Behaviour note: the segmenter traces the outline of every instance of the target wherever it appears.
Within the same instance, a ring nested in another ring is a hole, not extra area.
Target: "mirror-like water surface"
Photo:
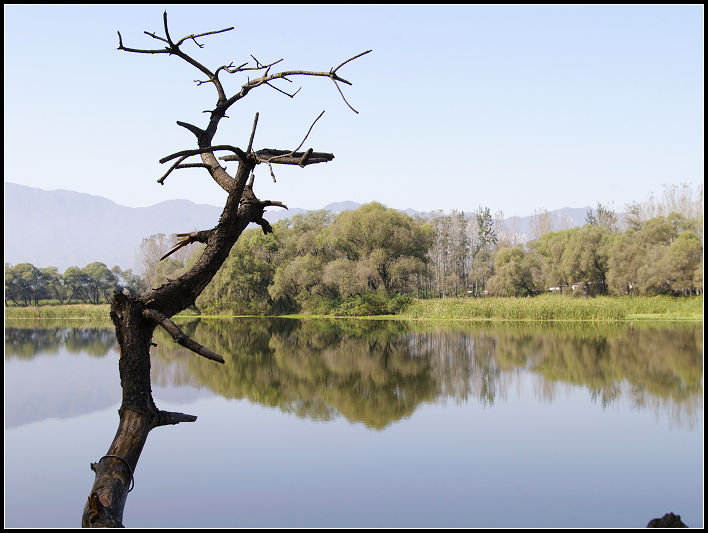
[[[643,527],[652,518],[674,511],[691,527],[703,526],[703,324],[537,325],[495,325],[352,320],[237,319],[181,321],[181,328],[196,340],[226,357],[226,366],[201,359],[157,332],[152,358],[153,392],[159,408],[199,415],[196,423],[159,428],[151,433],[140,460],[123,519],[128,527]],[[5,525],[11,527],[77,527],[94,476],[88,465],[105,453],[117,427],[120,398],[117,344],[112,330],[64,324],[41,328],[17,321],[5,324]]]

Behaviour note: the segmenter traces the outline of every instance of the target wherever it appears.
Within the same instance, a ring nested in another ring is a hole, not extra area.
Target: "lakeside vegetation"
[[[418,299],[399,300],[397,312],[374,315],[383,318],[427,320],[515,321],[614,321],[637,320],[703,320],[703,296],[681,297],[657,296],[641,296],[637,297],[617,296],[578,297],[554,294],[549,294],[530,298],[498,297],[476,298],[465,297],[422,300]],[[110,325],[109,304],[77,304],[73,305],[50,305],[34,307],[5,307],[5,319],[38,320],[72,319],[105,322]],[[297,317],[373,317],[366,314],[347,314],[324,313],[320,314],[279,315]],[[235,315],[224,313],[219,315],[200,313],[193,308],[176,316],[231,317]]]
[[[20,320],[84,320],[94,322],[106,322],[111,325],[109,313],[110,309],[110,304],[50,304],[46,305],[24,307],[16,306],[5,306],[5,319]]]
[[[231,250],[225,263],[195,303],[202,313],[217,315],[270,315],[295,314],[351,316],[374,315],[402,315],[412,302],[425,307],[448,304],[419,303],[455,297],[485,298],[476,305],[494,310],[461,313],[468,315],[527,317],[568,315],[566,311],[552,309],[547,301],[539,301],[526,313],[516,303],[507,314],[505,299],[490,305],[488,297],[584,296],[687,296],[703,294],[703,234],[702,189],[696,201],[688,189],[667,189],[663,201],[630,204],[621,216],[602,204],[587,212],[584,226],[568,228],[563,221],[553,221],[548,212],[537,212],[527,234],[512,233],[501,223],[503,216],[480,206],[474,213],[453,212],[411,216],[374,202],[338,215],[325,211],[313,211],[279,221],[267,235],[256,229],[246,230]],[[155,235],[143,241],[145,284],[155,287],[186,272],[200,255],[199,247],[159,262],[171,243],[167,236]],[[578,302],[564,305],[572,316],[615,318],[629,314],[622,309],[593,312],[599,303],[586,304],[591,310],[584,310]],[[640,309],[630,314],[657,313]]]
[[[681,298],[662,296],[643,296],[637,297],[615,296],[580,297],[549,294],[530,298],[453,298],[430,300],[415,300],[401,313],[400,317],[424,319],[518,320],[531,321],[592,321],[648,319],[669,320],[703,320],[703,296],[685,297]]]

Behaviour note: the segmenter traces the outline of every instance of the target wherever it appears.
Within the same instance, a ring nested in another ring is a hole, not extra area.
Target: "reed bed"
[[[423,300],[414,300],[398,313],[386,317],[401,319],[431,319],[526,321],[607,321],[630,320],[703,320],[703,296],[681,297],[657,296],[624,297],[616,296],[578,297],[562,295],[541,295],[531,298],[450,298]],[[5,307],[5,320],[86,320],[110,323],[109,304],[94,305],[77,304],[73,305],[50,305],[35,307]],[[191,316],[192,311],[185,311],[183,316]]]
[[[638,319],[687,320],[703,320],[703,296],[676,298],[664,296],[644,297],[629,297],[605,296],[588,298],[559,295],[543,295],[531,298],[448,298],[428,300],[415,300],[401,313],[401,317],[423,319],[511,320],[548,321],[606,321]]]
[[[87,304],[74,304],[70,305],[54,305],[21,307],[5,306],[5,319],[18,320],[50,320],[48,319],[75,320],[106,321],[110,324],[110,306],[106,304],[93,305]]]

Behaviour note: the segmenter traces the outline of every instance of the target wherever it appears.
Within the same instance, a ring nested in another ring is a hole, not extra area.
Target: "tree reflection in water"
[[[442,323],[365,320],[240,318],[183,320],[180,324],[186,334],[223,355],[227,364],[218,368],[186,351],[160,332],[156,336],[157,347],[153,348],[153,384],[164,386],[197,385],[227,398],[242,398],[311,419],[330,420],[338,416],[379,429],[411,415],[423,402],[475,400],[486,406],[506,397],[520,373],[530,372],[538,379],[539,397],[551,402],[560,384],[587,388],[591,397],[606,407],[625,397],[635,406],[668,411],[673,419],[692,422],[702,411],[702,326],[698,324],[601,324],[571,323],[566,325]],[[63,344],[70,353],[84,352],[101,357],[115,346],[115,336],[110,328],[15,328],[9,323],[5,332],[6,358],[32,358],[36,353],[50,354]]]

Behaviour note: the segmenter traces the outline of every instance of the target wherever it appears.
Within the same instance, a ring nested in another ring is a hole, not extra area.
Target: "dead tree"
[[[95,480],[83,512],[82,527],[122,527],[124,505],[133,483],[136,466],[149,432],[157,426],[196,421],[196,416],[160,410],[153,401],[150,376],[150,350],[154,329],[160,325],[181,345],[199,355],[223,364],[223,358],[185,335],[170,317],[192,305],[223,264],[236,240],[251,222],[258,224],[266,234],[273,230],[264,216],[264,209],[271,206],[286,208],[280,201],[258,200],[253,191],[255,166],[266,163],[274,180],[273,164],[305,166],[333,160],[333,154],[301,149],[319,115],[295,150],[253,149],[258,117],[256,113],[246,148],[213,142],[218,126],[229,108],[257,88],[267,86],[291,97],[295,97],[276,85],[279,81],[301,76],[330,78],[347,105],[356,112],[344,97],[339,84],[352,85],[338,73],[345,64],[371,51],[363,52],[326,71],[290,70],[273,72],[273,67],[282,60],[269,63],[253,62],[223,65],[212,71],[181,49],[186,42],[202,46],[197,40],[234,29],[230,28],[190,35],[176,41],[170,36],[166,12],[163,18],[164,36],[145,32],[150,37],[162,43],[162,49],[138,49],[125,46],[120,33],[118,50],[142,54],[166,54],[187,62],[207,78],[197,84],[211,84],[217,92],[216,106],[209,112],[209,120],[204,128],[181,121],[176,123],[196,136],[197,148],[181,150],[161,159],[161,163],[170,163],[168,170],[157,181],[164,185],[166,178],[177,169],[202,167],[228,195],[218,223],[214,228],[179,235],[174,247],[165,257],[191,243],[204,243],[203,251],[193,268],[178,278],[138,296],[132,296],[126,292],[116,293],[111,302],[110,315],[115,327],[120,353],[119,368],[122,390],[122,398],[117,432],[106,454],[90,466],[95,471]],[[252,74],[236,93],[228,97],[219,76]],[[219,161],[236,161],[238,165],[234,175],[229,174]],[[191,158],[199,156],[201,162],[187,162]],[[217,158],[217,153],[227,153]]]

